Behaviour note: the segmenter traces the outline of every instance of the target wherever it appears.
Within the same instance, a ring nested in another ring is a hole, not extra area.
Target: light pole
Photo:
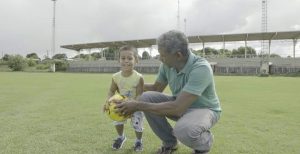
[[[186,27],[187,21],[185,17],[184,19],[184,31],[185,35],[187,35],[186,32]]]
[[[261,65],[260,72],[261,76],[268,76],[269,74],[269,65],[270,47],[270,39],[268,44],[264,37],[263,40],[261,42]],[[263,0],[261,1],[262,6],[261,23],[261,29],[262,33],[266,33],[268,30],[267,31],[268,26],[267,22],[268,20],[267,15],[268,5],[267,7],[268,0]]]
[[[180,1],[178,0],[177,4],[178,2],[177,15],[177,29],[180,30]]]
[[[56,1],[58,0],[50,0],[53,1],[53,13],[52,28],[52,56],[56,55],[55,54],[55,38],[56,40],[55,35],[55,13]]]
[[[53,14],[52,29],[52,59],[55,54],[55,13],[56,1],[58,0],[50,0],[53,1]],[[55,72],[55,63],[53,63],[50,68],[51,73],[52,72]]]

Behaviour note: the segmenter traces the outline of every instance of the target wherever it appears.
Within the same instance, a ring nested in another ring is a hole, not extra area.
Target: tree
[[[47,55],[44,55],[43,57],[43,61],[45,59],[49,59],[51,58]]]
[[[102,52],[104,53],[104,57],[108,60],[116,60],[120,57],[118,57],[119,53],[118,55],[118,49],[116,48],[109,48],[111,47],[104,49]]]
[[[142,54],[142,58],[143,60],[146,59],[150,59],[150,54],[146,51],[145,50]]]
[[[218,50],[213,48],[207,47],[205,49],[204,47],[205,51],[205,55],[218,55],[219,54]],[[199,50],[195,51],[195,54],[198,55],[203,55],[203,49]]]
[[[269,57],[276,58],[281,58],[281,56],[277,54],[273,53],[269,55],[271,56]]]
[[[10,56],[11,55],[5,54],[2,58],[3,61],[8,61]]]
[[[232,53],[233,52],[227,49],[219,49],[218,53],[220,54],[218,55],[225,55],[223,56],[229,57]]]
[[[245,50],[246,48],[242,46],[237,49],[233,49],[232,51],[232,55],[235,57],[241,58],[245,57]],[[247,52],[246,52],[249,57],[250,54],[250,57],[254,57],[256,56],[256,52],[255,49],[254,49],[251,47],[247,47]]]
[[[64,54],[57,54],[52,57],[52,59],[56,59],[65,60],[67,59],[67,55],[63,53]]]
[[[20,71],[24,70],[24,69],[26,66],[26,60],[20,55],[16,55],[12,56],[9,56],[8,65],[9,69],[10,68],[14,71]]]
[[[38,62],[39,60],[40,62],[40,59],[36,53],[31,53],[26,55],[27,61],[28,66],[30,67],[35,66]]]
[[[29,53],[31,54],[27,54],[26,57],[26,58],[35,59],[40,59],[36,53]]]
[[[76,57],[72,57],[75,59],[81,59],[88,60],[89,59],[89,55],[87,54],[82,54],[78,55],[74,56]]]
[[[200,55],[200,57],[203,53],[203,51],[201,50],[190,50],[196,55]]]
[[[208,47],[208,48],[205,49],[206,53],[206,54],[211,55],[218,55],[219,54],[217,49]]]
[[[69,64],[68,61],[64,60],[54,60],[55,66],[55,71],[66,71],[68,67]]]
[[[31,58],[27,59],[26,58],[27,65],[30,67],[32,67],[36,65],[37,63],[37,61]]]
[[[98,52],[95,52],[91,54],[91,57],[95,60],[101,59],[102,57],[102,53]]]

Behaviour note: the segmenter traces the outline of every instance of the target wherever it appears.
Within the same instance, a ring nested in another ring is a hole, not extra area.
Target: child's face
[[[121,51],[120,54],[120,58],[121,70],[126,72],[126,71],[130,72],[128,71],[132,71],[136,62],[136,60],[134,56],[134,52],[133,52],[129,50],[124,50],[126,51]]]

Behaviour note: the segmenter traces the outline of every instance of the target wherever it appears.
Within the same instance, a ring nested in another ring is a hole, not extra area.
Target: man
[[[131,114],[136,111],[144,111],[147,120],[154,133],[162,140],[162,147],[156,152],[160,154],[167,154],[171,153],[177,149],[178,140],[185,145],[193,149],[195,153],[208,153],[212,146],[213,136],[209,129],[219,120],[221,110],[220,103],[216,93],[212,70],[209,63],[203,58],[198,57],[189,51],[187,37],[181,32],[173,30],[163,34],[157,39],[158,51],[160,55],[161,64],[155,83],[151,84],[144,84],[144,92],[137,101],[126,101],[117,105],[118,110],[120,114],[127,115]],[[162,93],[167,86],[168,84],[173,95],[171,96]],[[177,121],[174,128],[168,123],[167,118]]]

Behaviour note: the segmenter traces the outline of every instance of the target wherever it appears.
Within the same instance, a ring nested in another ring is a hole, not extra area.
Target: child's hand
[[[105,112],[109,110],[109,102],[107,100],[106,102],[103,106],[102,111]]]
[[[117,104],[121,103],[122,100],[121,100],[117,98],[111,97],[107,102],[108,105],[110,102],[113,102]]]
[[[123,101],[126,100],[126,97],[122,95],[118,94],[116,94],[114,95],[108,99],[108,102],[113,102],[117,104],[119,104]]]
[[[106,112],[108,110],[107,105],[108,104],[104,104],[102,108],[102,112]]]

